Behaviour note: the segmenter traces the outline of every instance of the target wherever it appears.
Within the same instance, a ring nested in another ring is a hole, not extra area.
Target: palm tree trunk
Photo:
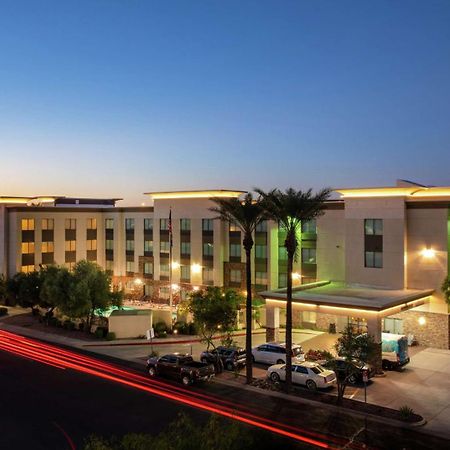
[[[251,354],[252,346],[252,297],[251,274],[251,248],[245,247],[246,257],[246,289],[247,293],[246,304],[246,378],[247,384],[251,383],[253,379],[252,372],[252,352]]]
[[[293,265],[294,253],[288,251],[287,276],[287,286],[286,319],[286,335],[285,339],[286,345],[286,391],[290,393],[292,386],[292,318],[292,277]]]

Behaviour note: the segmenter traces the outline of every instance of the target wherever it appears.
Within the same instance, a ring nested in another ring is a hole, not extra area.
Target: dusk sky
[[[328,1],[245,1],[58,0],[1,1],[0,26],[0,195],[26,195],[49,194],[76,196],[125,197],[128,204],[144,202],[143,191],[213,188],[236,189],[284,187],[307,188],[391,185],[400,177],[428,184],[450,185],[450,0]]]

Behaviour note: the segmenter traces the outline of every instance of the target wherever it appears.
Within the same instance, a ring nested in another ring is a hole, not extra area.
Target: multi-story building
[[[341,199],[327,201],[323,215],[312,221],[303,223],[299,235],[299,253],[292,275],[294,286],[294,323],[299,326],[341,330],[347,323],[379,335],[382,330],[415,335],[420,344],[449,349],[449,312],[440,286],[449,272],[450,215],[450,188],[426,187],[401,180],[396,187],[337,190]],[[213,197],[238,197],[243,191],[150,192],[154,207],[117,207],[115,199],[102,200],[64,198],[0,197],[0,272],[9,277],[20,271],[27,272],[52,263],[72,267],[75,262],[82,259],[93,261],[112,273],[114,283],[144,298],[165,301],[173,291],[175,300],[193,290],[212,285],[245,289],[245,257],[240,230],[236,226],[220,221],[211,210]],[[287,277],[287,257],[284,247],[284,233],[275,222],[263,221],[255,231],[252,261],[252,284],[266,301],[266,323],[269,337],[276,337],[283,315]]]

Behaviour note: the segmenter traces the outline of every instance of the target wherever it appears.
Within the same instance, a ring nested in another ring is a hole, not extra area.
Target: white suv
[[[259,362],[272,365],[275,364],[285,364],[286,360],[286,343],[281,343],[271,342],[259,346],[252,349],[252,357],[254,362]],[[301,362],[305,360],[304,352],[301,346],[293,343],[292,348],[292,362],[297,363]]]

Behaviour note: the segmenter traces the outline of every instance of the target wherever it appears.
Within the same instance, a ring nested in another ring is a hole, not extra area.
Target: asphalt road
[[[69,439],[73,442],[77,448],[81,448],[85,438],[93,433],[109,437],[113,435],[118,436],[128,433],[137,432],[156,434],[163,429],[183,411],[196,421],[200,423],[208,419],[209,414],[123,385],[69,369],[61,369],[0,351],[0,384],[2,391],[0,398],[0,421],[1,425],[0,442],[0,449],[31,449],[35,450],[70,449]],[[310,446],[295,444],[286,439],[270,436],[267,449],[279,447],[301,449],[311,448]]]

